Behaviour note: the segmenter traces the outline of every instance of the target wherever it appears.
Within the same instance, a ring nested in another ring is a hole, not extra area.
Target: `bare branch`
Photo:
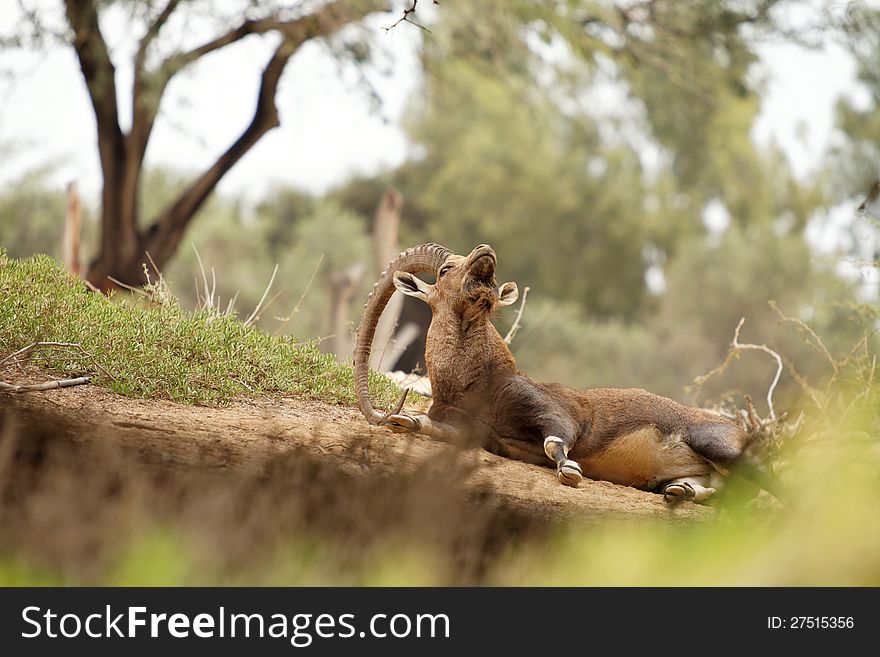
[[[291,20],[283,20],[273,17],[246,20],[231,30],[189,51],[178,53],[168,58],[161,68],[163,77],[169,78],[181,69],[201,57],[253,34],[262,34],[272,31],[280,32],[286,39],[298,45],[314,37],[330,34],[343,25],[361,18],[372,11],[384,9],[384,3],[377,0],[365,0],[352,8],[353,3],[337,0],[310,14]]]
[[[404,9],[402,16],[390,26],[383,28],[387,33],[401,23],[406,22],[416,26],[426,32],[430,33],[430,29],[410,18],[416,13],[418,2],[418,0],[413,0],[411,7],[407,9]],[[434,6],[439,4],[438,0],[433,0]]]
[[[91,383],[90,377],[77,377],[79,378],[56,380],[50,381],[39,384],[13,385],[0,381],[0,391],[15,393],[22,393],[36,391],[43,391],[52,389],[77,386]]]
[[[285,37],[275,51],[263,71],[255,111],[251,122],[230,147],[165,210],[160,217],[148,230],[146,237],[146,249],[152,252],[160,263],[165,262],[175,251],[188,224],[221,179],[266,133],[280,124],[275,100],[280,79],[290,58],[305,41],[315,37],[329,35],[353,21],[361,18],[381,4],[372,0],[354,4],[338,1],[325,6],[312,14],[290,21],[280,21],[272,19],[245,22],[238,29],[186,54],[167,60],[165,66],[172,66],[163,75],[171,75],[180,68],[176,66],[241,38],[246,34],[278,30]]]
[[[138,84],[137,80],[143,71],[146,58],[146,54],[149,47],[158,35],[161,29],[179,4],[179,0],[169,0],[164,8],[149,26],[144,36],[139,43],[137,52],[134,59],[135,75],[135,86],[137,89]]]
[[[54,347],[61,348],[77,348],[81,346],[75,343],[55,342],[48,341],[46,342],[36,342],[16,351],[0,360],[0,367],[9,364],[22,361],[25,355],[38,348],[50,348]]]
[[[322,253],[318,260],[306,286],[291,312],[287,317],[276,317],[281,323],[274,333],[277,334],[292,320],[299,311],[303,301],[310,289],[314,281],[325,254]]]
[[[812,387],[804,376],[800,374],[800,373],[792,362],[788,359],[784,359],[790,373],[803,392],[809,396],[817,408],[824,409],[826,405],[822,399],[818,390]]]
[[[255,111],[252,121],[239,137],[193,184],[189,186],[150,228],[147,235],[147,249],[155,254],[159,262],[165,262],[175,250],[189,222],[227,171],[251,149],[266,132],[279,125],[279,121],[275,98],[279,81],[285,67],[296,47],[288,41],[283,41],[275,51],[263,72]]]
[[[769,305],[776,313],[782,322],[794,323],[797,326],[812,339],[806,342],[814,347],[829,363],[836,374],[838,370],[838,365],[828,349],[821,339],[810,326],[798,318],[788,316],[783,313],[775,302],[771,301]]]
[[[100,28],[97,8],[92,0],[66,0],[66,8],[67,20],[73,31],[73,46],[79,60],[96,117],[99,131],[105,130],[115,134],[121,141],[121,130],[119,126],[115,74],[115,69],[109,54],[109,50]]]
[[[769,416],[758,424],[763,427],[777,420],[773,402],[773,394],[783,371],[783,361],[780,355],[775,351],[763,344],[739,343],[739,337],[741,329],[745,321],[745,316],[739,322],[735,330],[734,336],[727,356],[722,364],[706,374],[695,378],[691,389],[699,388],[714,375],[723,373],[731,362],[740,355],[742,351],[752,350],[761,351],[771,356],[777,362],[777,370],[769,387],[766,398]],[[750,415],[755,412],[752,407]],[[751,404],[750,398],[746,400]]]
[[[132,119],[129,139],[137,156],[142,158],[146,149],[146,145],[158,112],[159,101],[168,79],[162,80],[161,75],[157,80],[155,92],[149,100],[145,98],[147,85],[145,79],[146,58],[149,47],[158,35],[162,28],[179,4],[179,0],[169,0],[164,8],[150,25],[139,43],[134,59],[134,75],[132,89]]]
[[[504,342],[508,345],[510,345],[520,327],[520,323],[526,303],[527,295],[530,289],[527,285],[523,290],[523,295],[519,309],[513,324],[504,338]]]
[[[16,351],[0,360],[0,367],[22,363],[27,360],[26,356],[37,349],[68,349],[78,351],[91,360],[92,364],[105,376],[109,379],[115,381],[115,377],[106,370],[97,360],[93,355],[77,343],[72,343],[49,341],[41,341],[32,343],[23,348]]]

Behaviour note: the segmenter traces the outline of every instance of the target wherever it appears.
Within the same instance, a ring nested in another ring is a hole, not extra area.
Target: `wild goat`
[[[483,447],[509,457],[541,465],[554,465],[559,482],[576,488],[584,476],[663,493],[667,500],[689,499],[700,502],[716,491],[713,483],[743,456],[748,436],[738,425],[709,411],[689,407],[641,389],[604,388],[577,390],[556,384],[537,383],[518,370],[512,353],[489,319],[495,308],[515,303],[519,293],[515,283],[496,284],[496,254],[489,245],[479,245],[468,256],[454,255],[449,249],[435,244],[421,244],[400,254],[380,276],[368,298],[358,331],[355,353],[355,385],[360,409],[370,423],[388,426],[394,432],[417,432],[446,442]],[[428,414],[401,412],[402,400],[397,409],[386,416],[374,410],[368,395],[368,362],[376,324],[394,289],[425,301],[433,310],[426,344],[426,360],[434,398]],[[414,275],[425,271],[437,275],[432,286]]]

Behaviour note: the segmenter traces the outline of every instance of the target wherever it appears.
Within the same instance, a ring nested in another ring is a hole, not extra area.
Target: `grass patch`
[[[352,367],[338,363],[332,355],[322,353],[311,343],[301,343],[288,336],[273,336],[259,329],[245,326],[238,318],[182,310],[176,302],[145,307],[123,294],[108,298],[90,291],[79,280],[46,255],[19,260],[11,259],[0,249],[0,354],[7,354],[39,340],[79,343],[113,378],[104,375],[79,354],[57,350],[35,351],[32,362],[62,375],[94,374],[94,382],[128,397],[159,398],[194,404],[224,404],[236,396],[269,393],[283,393],[339,404],[355,404]],[[382,376],[371,377],[371,394],[380,405],[391,405],[400,391]]]

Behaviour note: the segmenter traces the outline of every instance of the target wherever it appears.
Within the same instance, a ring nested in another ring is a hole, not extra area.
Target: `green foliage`
[[[779,449],[774,460],[777,471],[788,489],[784,507],[759,509],[747,502],[755,492],[736,486],[717,500],[722,513],[712,522],[698,527],[637,523],[620,520],[590,527],[565,526],[551,539],[521,550],[510,550],[488,579],[489,583],[511,585],[768,586],[877,586],[880,582],[880,478],[880,386],[876,370],[876,345],[860,340],[837,351],[829,349],[826,357],[835,370],[822,389],[814,389],[797,407],[804,413],[797,422],[790,421],[773,439]]]
[[[352,370],[309,344],[287,337],[275,337],[259,329],[247,327],[234,316],[217,316],[207,311],[188,313],[175,302],[146,308],[121,295],[110,299],[88,291],[84,285],[45,256],[16,260],[0,254],[0,352],[8,353],[37,341],[78,342],[113,378],[96,372],[96,382],[126,396],[169,399],[186,403],[223,403],[240,394],[284,393],[347,404],[354,403]],[[53,371],[71,375],[94,370],[93,364],[63,352],[39,351],[33,361]],[[373,379],[374,395],[390,403],[397,391],[387,380]]]
[[[511,346],[519,367],[537,380],[559,382],[578,388],[603,387],[645,387],[656,393],[677,397],[681,396],[684,379],[680,371],[672,367],[666,350],[658,337],[644,326],[615,319],[601,321],[592,318],[577,304],[557,302],[530,293],[520,329]]]
[[[247,567],[233,574],[225,573],[200,557],[198,541],[187,540],[187,532],[168,526],[162,530],[154,529],[137,535],[117,556],[105,582],[112,586],[208,586],[220,583],[231,585],[294,586],[442,586],[443,568],[429,548],[417,548],[411,540],[390,541],[380,550],[371,550],[356,564],[342,566],[337,554],[307,536],[289,537],[263,558],[256,567]],[[44,576],[39,571],[19,566],[9,570],[10,585],[32,585]],[[0,585],[4,571],[0,568]]]
[[[125,586],[172,586],[199,585],[198,570],[190,548],[178,532],[156,528],[146,532],[124,548],[121,554],[117,555],[115,561],[108,575],[108,585]]]
[[[784,226],[792,240],[803,240],[802,232],[813,212],[827,203],[821,184],[794,180],[784,156],[774,148],[759,152],[749,135],[760,105],[748,74],[756,58],[753,39],[745,37],[744,25],[771,32],[778,27],[769,3],[680,3],[664,1],[626,8],[585,1],[536,3],[525,2],[449,3],[425,43],[422,56],[425,83],[406,116],[409,135],[418,145],[415,157],[393,172],[355,181],[331,195],[363,213],[365,195],[376,197],[389,180],[400,188],[407,202],[402,234],[406,243],[433,240],[465,253],[477,243],[490,242],[502,256],[500,275],[562,302],[574,302],[595,318],[634,320],[655,305],[644,278],[647,268],[672,263],[679,250],[707,234],[702,217],[709,202],[721,203],[739,226]],[[645,165],[645,152],[656,152],[655,162]]]
[[[32,587],[55,586],[60,586],[64,584],[63,579],[55,574],[47,567],[35,567],[27,563],[26,559],[5,557],[0,559],[0,587],[15,587],[28,586]]]
[[[188,236],[191,244],[198,251],[210,288],[215,280],[219,306],[224,309],[228,301],[235,296],[235,307],[240,314],[247,315],[257,306],[269,282],[274,262],[278,265],[278,272],[259,323],[268,330],[320,338],[331,334],[329,280],[332,275],[356,263],[362,263],[368,271],[373,257],[363,218],[329,200],[314,201],[294,192],[285,192],[262,204],[253,219],[247,221],[233,204],[216,202],[209,221],[200,221]],[[166,273],[170,286],[186,305],[194,307],[199,296],[205,296],[202,273],[195,250],[191,248],[179,256]],[[364,275],[350,307],[350,323],[358,320],[356,314],[373,281]]]
[[[293,226],[288,241],[289,249],[280,260],[280,271],[284,272],[286,280],[298,282],[299,286],[304,286],[317,269],[317,274],[312,286],[299,304],[297,315],[291,319],[294,328],[304,331],[306,335],[326,335],[328,331],[330,301],[329,282],[332,275],[358,263],[364,266],[364,271],[371,271],[369,265],[373,259],[371,243],[364,229],[364,219],[332,202],[317,203],[314,211]],[[368,275],[362,277],[350,309],[351,313],[350,320],[356,323],[363,302],[373,282]],[[285,308],[293,308],[299,300],[289,297]]]
[[[0,244],[12,257],[24,257],[37,253],[45,253],[59,258],[62,254],[66,202],[63,191],[47,189],[46,180],[47,169],[31,171],[10,184],[7,191],[0,198]]]
[[[188,233],[176,257],[163,273],[171,288],[185,307],[196,308],[207,294],[203,277],[207,279],[208,289],[215,291],[214,305],[224,312],[234,299],[233,308],[244,319],[255,309],[270,279],[275,261],[260,225],[252,221],[248,223],[236,205],[227,199],[217,198],[203,209]],[[279,289],[284,290],[297,282],[279,275],[271,293],[272,297]]]
[[[867,96],[867,103],[858,103],[849,98],[840,99],[837,106],[837,123],[846,138],[836,144],[831,153],[831,160],[827,174],[832,183],[833,192],[837,200],[846,200],[856,197],[863,197],[880,177],[880,92],[880,76],[877,71],[877,59],[880,54],[880,10],[861,4],[856,4],[849,8],[843,26],[844,45],[855,58],[858,66],[858,78]]]
[[[421,122],[413,128],[413,135],[425,149],[425,157],[406,166],[400,173],[399,185],[415,215],[425,219],[413,241],[435,240],[463,253],[479,243],[491,243],[503,257],[500,276],[532,286],[551,296],[576,301],[600,315],[632,316],[644,297],[644,246],[656,239],[657,225],[643,205],[644,191],[639,160],[631,148],[602,146],[593,123],[585,118],[567,119],[545,100],[529,97],[527,89],[511,86],[467,62],[445,61],[428,88],[429,107]],[[404,235],[414,233],[406,222]]]
[[[520,331],[512,346],[520,367],[538,380],[553,380],[577,387],[640,387],[687,402],[716,402],[734,393],[749,393],[756,401],[763,399],[777,367],[765,354],[745,353],[722,376],[712,380],[696,395],[686,393],[685,388],[695,377],[716,368],[725,358],[738,321],[747,318],[740,341],[766,344],[784,356],[788,367],[774,396],[780,409],[793,408],[804,391],[794,376],[794,372],[819,386],[833,373],[823,353],[789,322],[784,322],[770,304],[774,301],[785,315],[806,321],[824,340],[827,348],[834,353],[846,352],[871,330],[873,318],[853,302],[853,287],[836,276],[829,266],[815,260],[804,242],[758,227],[745,231],[735,225],[720,238],[693,240],[682,248],[667,270],[666,291],[656,299],[656,306],[637,323],[617,320],[597,321],[576,304],[555,302],[531,291]]]
[[[644,190],[639,160],[630,148],[602,145],[595,124],[585,117],[570,120],[544,100],[529,100],[528,91],[478,73],[462,62],[460,73],[443,69],[450,77],[436,82],[442,88],[434,115],[429,111],[416,137],[429,148],[422,175],[427,181],[418,196],[431,220],[427,228],[436,235],[450,233],[451,245],[468,251],[476,243],[490,242],[504,255],[502,274],[557,298],[575,300],[598,315],[633,316],[645,293],[643,248],[654,239],[653,223],[643,207]],[[473,109],[456,124],[443,120],[458,102]],[[448,198],[462,198],[464,202],[456,207],[448,203]],[[441,121],[448,126],[445,134],[434,129]],[[461,87],[463,98],[454,93]]]
[[[853,286],[840,279],[828,263],[817,261],[803,240],[777,234],[768,227],[754,226],[745,230],[734,225],[715,246],[706,240],[686,245],[668,269],[666,292],[659,301],[656,315],[650,321],[651,330],[664,344],[663,353],[685,383],[717,366],[724,358],[739,318],[746,317],[741,341],[765,343],[783,356],[791,367],[810,380],[820,381],[832,374],[820,352],[807,344],[790,323],[784,323],[769,304],[774,301],[785,315],[808,321],[834,352],[850,348],[870,327],[870,323],[861,318],[855,305]],[[763,354],[746,354],[726,375],[704,388],[702,399],[716,399],[731,390],[750,394],[756,399],[762,398],[775,371],[775,363]],[[791,408],[802,390],[789,371],[781,381],[776,399],[781,408]]]
[[[663,586],[877,586],[880,582],[880,516],[875,512],[880,501],[880,479],[876,476],[880,455],[876,447],[853,439],[851,435],[836,435],[797,460],[793,498],[797,501],[788,512],[760,513],[746,507],[727,507],[727,517],[697,528],[617,522],[598,527],[562,529],[556,539],[522,552],[510,553],[489,581],[503,585]],[[830,473],[847,473],[838,477]]]

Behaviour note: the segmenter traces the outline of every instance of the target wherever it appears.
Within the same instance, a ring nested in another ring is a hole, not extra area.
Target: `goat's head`
[[[381,274],[368,298],[358,330],[355,351],[355,385],[359,406],[367,419],[374,424],[380,423],[385,416],[376,411],[369,400],[368,385],[369,362],[371,346],[379,318],[396,287],[404,293],[422,299],[431,305],[433,312],[457,312],[470,320],[489,316],[495,307],[514,303],[518,295],[517,287],[513,282],[496,287],[495,272],[497,259],[493,250],[487,245],[479,246],[467,256],[453,255],[449,249],[436,244],[423,244],[403,251]],[[413,275],[423,272],[436,274],[437,280],[432,286]]]
[[[433,285],[423,281],[410,272],[400,271],[394,273],[393,278],[395,288],[404,294],[421,299],[430,305],[434,312],[451,313],[464,319],[472,320],[489,315],[496,307],[513,304],[518,296],[517,286],[512,281],[497,287],[495,276],[497,257],[493,249],[487,245],[479,245],[467,256],[449,254],[436,271],[436,281]]]

